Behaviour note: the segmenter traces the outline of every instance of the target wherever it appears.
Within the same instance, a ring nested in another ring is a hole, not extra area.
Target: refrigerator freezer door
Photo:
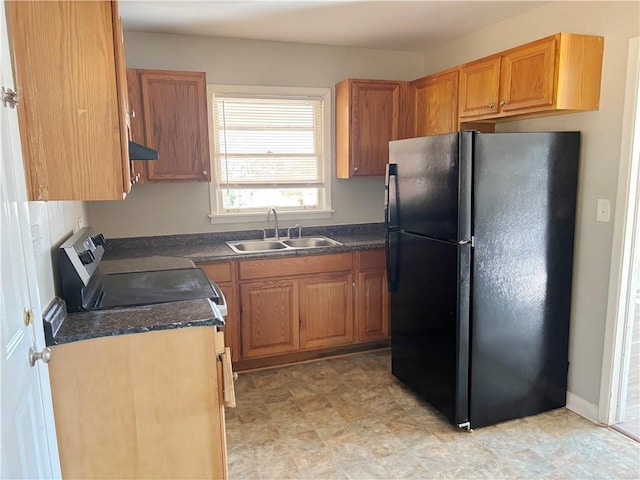
[[[465,240],[470,237],[471,173],[471,157],[473,138],[473,132],[456,133],[394,141],[389,143],[390,161],[396,175],[391,184],[393,188],[389,193],[389,215],[392,225],[400,230],[442,240],[451,241]]]
[[[388,234],[390,266],[393,273],[395,288],[391,289],[391,321],[392,373],[445,415],[454,425],[468,421],[469,292],[470,246],[463,246],[390,230]]]
[[[470,405],[471,427],[477,427],[537,413],[565,405],[568,363],[568,345],[577,178],[580,136],[578,132],[538,133],[477,135],[474,168],[474,246],[471,342],[471,366]]]

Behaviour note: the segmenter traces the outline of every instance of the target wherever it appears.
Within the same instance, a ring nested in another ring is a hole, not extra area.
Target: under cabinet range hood
[[[130,140],[128,144],[129,156],[129,160],[158,160],[159,156],[158,152],[156,150],[134,142]]]

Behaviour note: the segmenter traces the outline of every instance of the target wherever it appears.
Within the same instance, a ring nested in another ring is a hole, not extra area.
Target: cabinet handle
[[[133,109],[130,113],[130,118],[136,118],[136,113]]]
[[[500,106],[502,106],[506,105],[507,102],[503,100],[501,101],[500,102]]]
[[[488,107],[490,108],[494,108],[495,106],[495,104],[493,103],[489,103]]]

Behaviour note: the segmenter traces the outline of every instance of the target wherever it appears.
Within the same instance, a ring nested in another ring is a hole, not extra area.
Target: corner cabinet
[[[597,110],[599,105],[604,41],[603,37],[564,33],[560,33],[461,66],[460,72],[460,96],[459,109],[461,122],[483,120],[500,121],[539,117],[556,113],[567,113],[580,111]]]
[[[103,1],[82,2],[49,1],[45,2],[6,2],[18,101],[18,118],[30,200],[121,200],[131,189],[128,149],[126,82],[123,77],[125,64],[120,21],[117,2]]]
[[[414,127],[413,136],[417,137],[454,132],[458,130],[458,86],[459,68],[432,75],[410,82],[411,93],[413,100],[413,121]]]
[[[159,154],[158,160],[148,161],[134,161],[134,178],[141,183],[176,182],[206,182],[211,181],[208,112],[205,73],[157,70],[127,69],[127,77],[131,107],[135,114],[131,121],[132,140],[157,150]]]
[[[384,176],[389,154],[388,141],[407,137],[410,129],[409,92],[408,82],[399,81],[347,79],[336,85],[336,174],[338,178],[348,178],[362,176]]]
[[[98,338],[53,346],[49,368],[53,405],[63,478],[227,478],[226,443],[224,408],[235,405],[228,352],[224,347],[223,334],[212,327],[188,327]]]

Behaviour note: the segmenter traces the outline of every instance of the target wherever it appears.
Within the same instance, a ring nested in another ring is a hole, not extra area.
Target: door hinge
[[[15,108],[18,104],[18,97],[16,92],[9,88],[5,90],[5,87],[2,87],[1,92],[1,96],[2,102],[5,107],[9,106],[11,108]]]

